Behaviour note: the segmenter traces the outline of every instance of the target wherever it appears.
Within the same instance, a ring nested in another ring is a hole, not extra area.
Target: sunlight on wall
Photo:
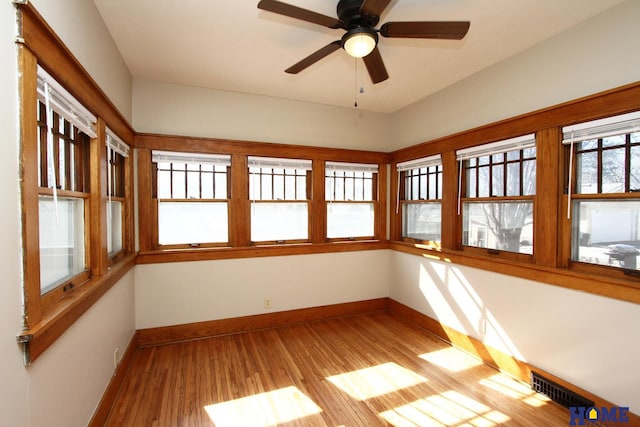
[[[231,427],[244,426],[242,427],[275,425],[321,413],[322,409],[296,387],[292,386],[258,394],[234,400],[206,406],[205,409],[209,416],[216,426],[221,427],[227,426]]]
[[[437,262],[427,262],[420,263],[419,280],[419,286],[423,295],[439,322],[462,333],[478,339],[521,360],[526,361],[522,354],[515,345],[493,314],[487,308],[478,292],[459,267]]]
[[[354,398],[361,401],[393,392],[428,381],[427,379],[410,370],[404,368],[393,362],[387,363],[342,374],[329,377],[326,379]]]
[[[433,395],[387,411],[380,413],[383,418],[394,426],[418,426],[423,427],[438,426],[469,425],[487,427],[495,426],[509,421],[510,417],[479,402],[453,390],[449,390],[438,395]]]
[[[460,372],[475,367],[483,365],[483,363],[480,359],[473,357],[467,353],[453,347],[449,347],[443,349],[419,355],[420,358],[447,370],[451,372]]]

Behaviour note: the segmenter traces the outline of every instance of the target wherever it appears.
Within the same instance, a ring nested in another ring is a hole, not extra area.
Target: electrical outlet
[[[118,365],[119,357],[119,349],[117,346],[114,351],[113,357],[114,369],[114,370],[117,369]]]
[[[264,301],[264,308],[267,309],[271,309],[272,307],[272,303],[271,298],[265,298]]]

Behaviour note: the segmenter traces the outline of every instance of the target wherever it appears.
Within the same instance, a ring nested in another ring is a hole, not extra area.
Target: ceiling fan
[[[389,77],[385,66],[377,46],[379,34],[387,38],[416,38],[461,40],[467,33],[470,25],[469,21],[449,21],[445,22],[433,21],[387,22],[378,29],[375,28],[379,21],[381,14],[392,0],[339,0],[337,6],[338,19],[275,0],[260,0],[258,4],[259,9],[298,19],[333,29],[342,29],[346,31],[342,38],[331,43],[318,50],[285,70],[288,74],[296,74],[342,47],[349,54],[357,58],[362,57],[371,79],[374,84],[384,81]]]

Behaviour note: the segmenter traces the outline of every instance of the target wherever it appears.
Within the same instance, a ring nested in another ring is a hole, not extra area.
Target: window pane
[[[159,245],[177,244],[217,243],[228,241],[228,214],[226,202],[159,202],[158,207],[159,239]]]
[[[464,202],[463,207],[463,245],[532,254],[533,250],[533,202],[518,202],[472,203]]]
[[[597,152],[590,152],[588,153],[584,153],[577,156],[577,193],[582,194],[594,194],[598,192],[597,179]]]
[[[630,191],[640,191],[640,146],[632,146],[631,149],[630,175]]]
[[[403,236],[420,240],[425,240],[437,242],[441,240],[441,203],[412,203],[403,205]]]
[[[172,185],[172,198],[182,199],[186,198],[185,187],[186,172],[182,171],[174,171],[172,177],[173,178]]]
[[[504,182],[504,167],[503,163],[498,165],[492,165],[492,196],[496,196],[500,197],[505,195]]]
[[[637,269],[637,257],[640,253],[640,201],[636,200],[624,201],[585,201],[575,200],[573,204],[572,245],[572,260],[589,263],[619,267],[627,269]]]
[[[84,223],[84,199],[57,197],[57,209],[52,197],[46,196],[39,196],[39,223],[40,257],[41,292],[44,293],[50,290],[63,281],[85,270]]]
[[[251,241],[304,240],[308,240],[308,203],[251,203]]]
[[[478,169],[478,188],[476,189],[478,197],[489,197],[489,184],[490,186],[489,177],[489,167],[482,167]]]
[[[511,163],[507,165],[508,176],[507,174],[507,183],[508,187],[506,196],[520,196],[520,163]]]
[[[523,195],[536,195],[536,176],[537,172],[535,159],[523,161],[523,184],[522,182],[523,190]]]
[[[624,174],[625,164],[625,151],[624,148],[603,150],[602,155],[602,193],[620,193],[625,192],[625,178]]]
[[[122,241],[123,237],[122,222],[122,202],[113,200],[107,203],[107,251],[110,256],[122,250]]]
[[[327,208],[327,238],[365,237],[374,236],[374,203],[328,203]]]

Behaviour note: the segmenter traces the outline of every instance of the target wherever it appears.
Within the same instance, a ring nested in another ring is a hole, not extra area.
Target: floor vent
[[[594,402],[558,384],[534,372],[531,372],[531,385],[533,390],[545,395],[555,402],[567,408],[574,407],[584,407],[589,408],[594,406]]]

